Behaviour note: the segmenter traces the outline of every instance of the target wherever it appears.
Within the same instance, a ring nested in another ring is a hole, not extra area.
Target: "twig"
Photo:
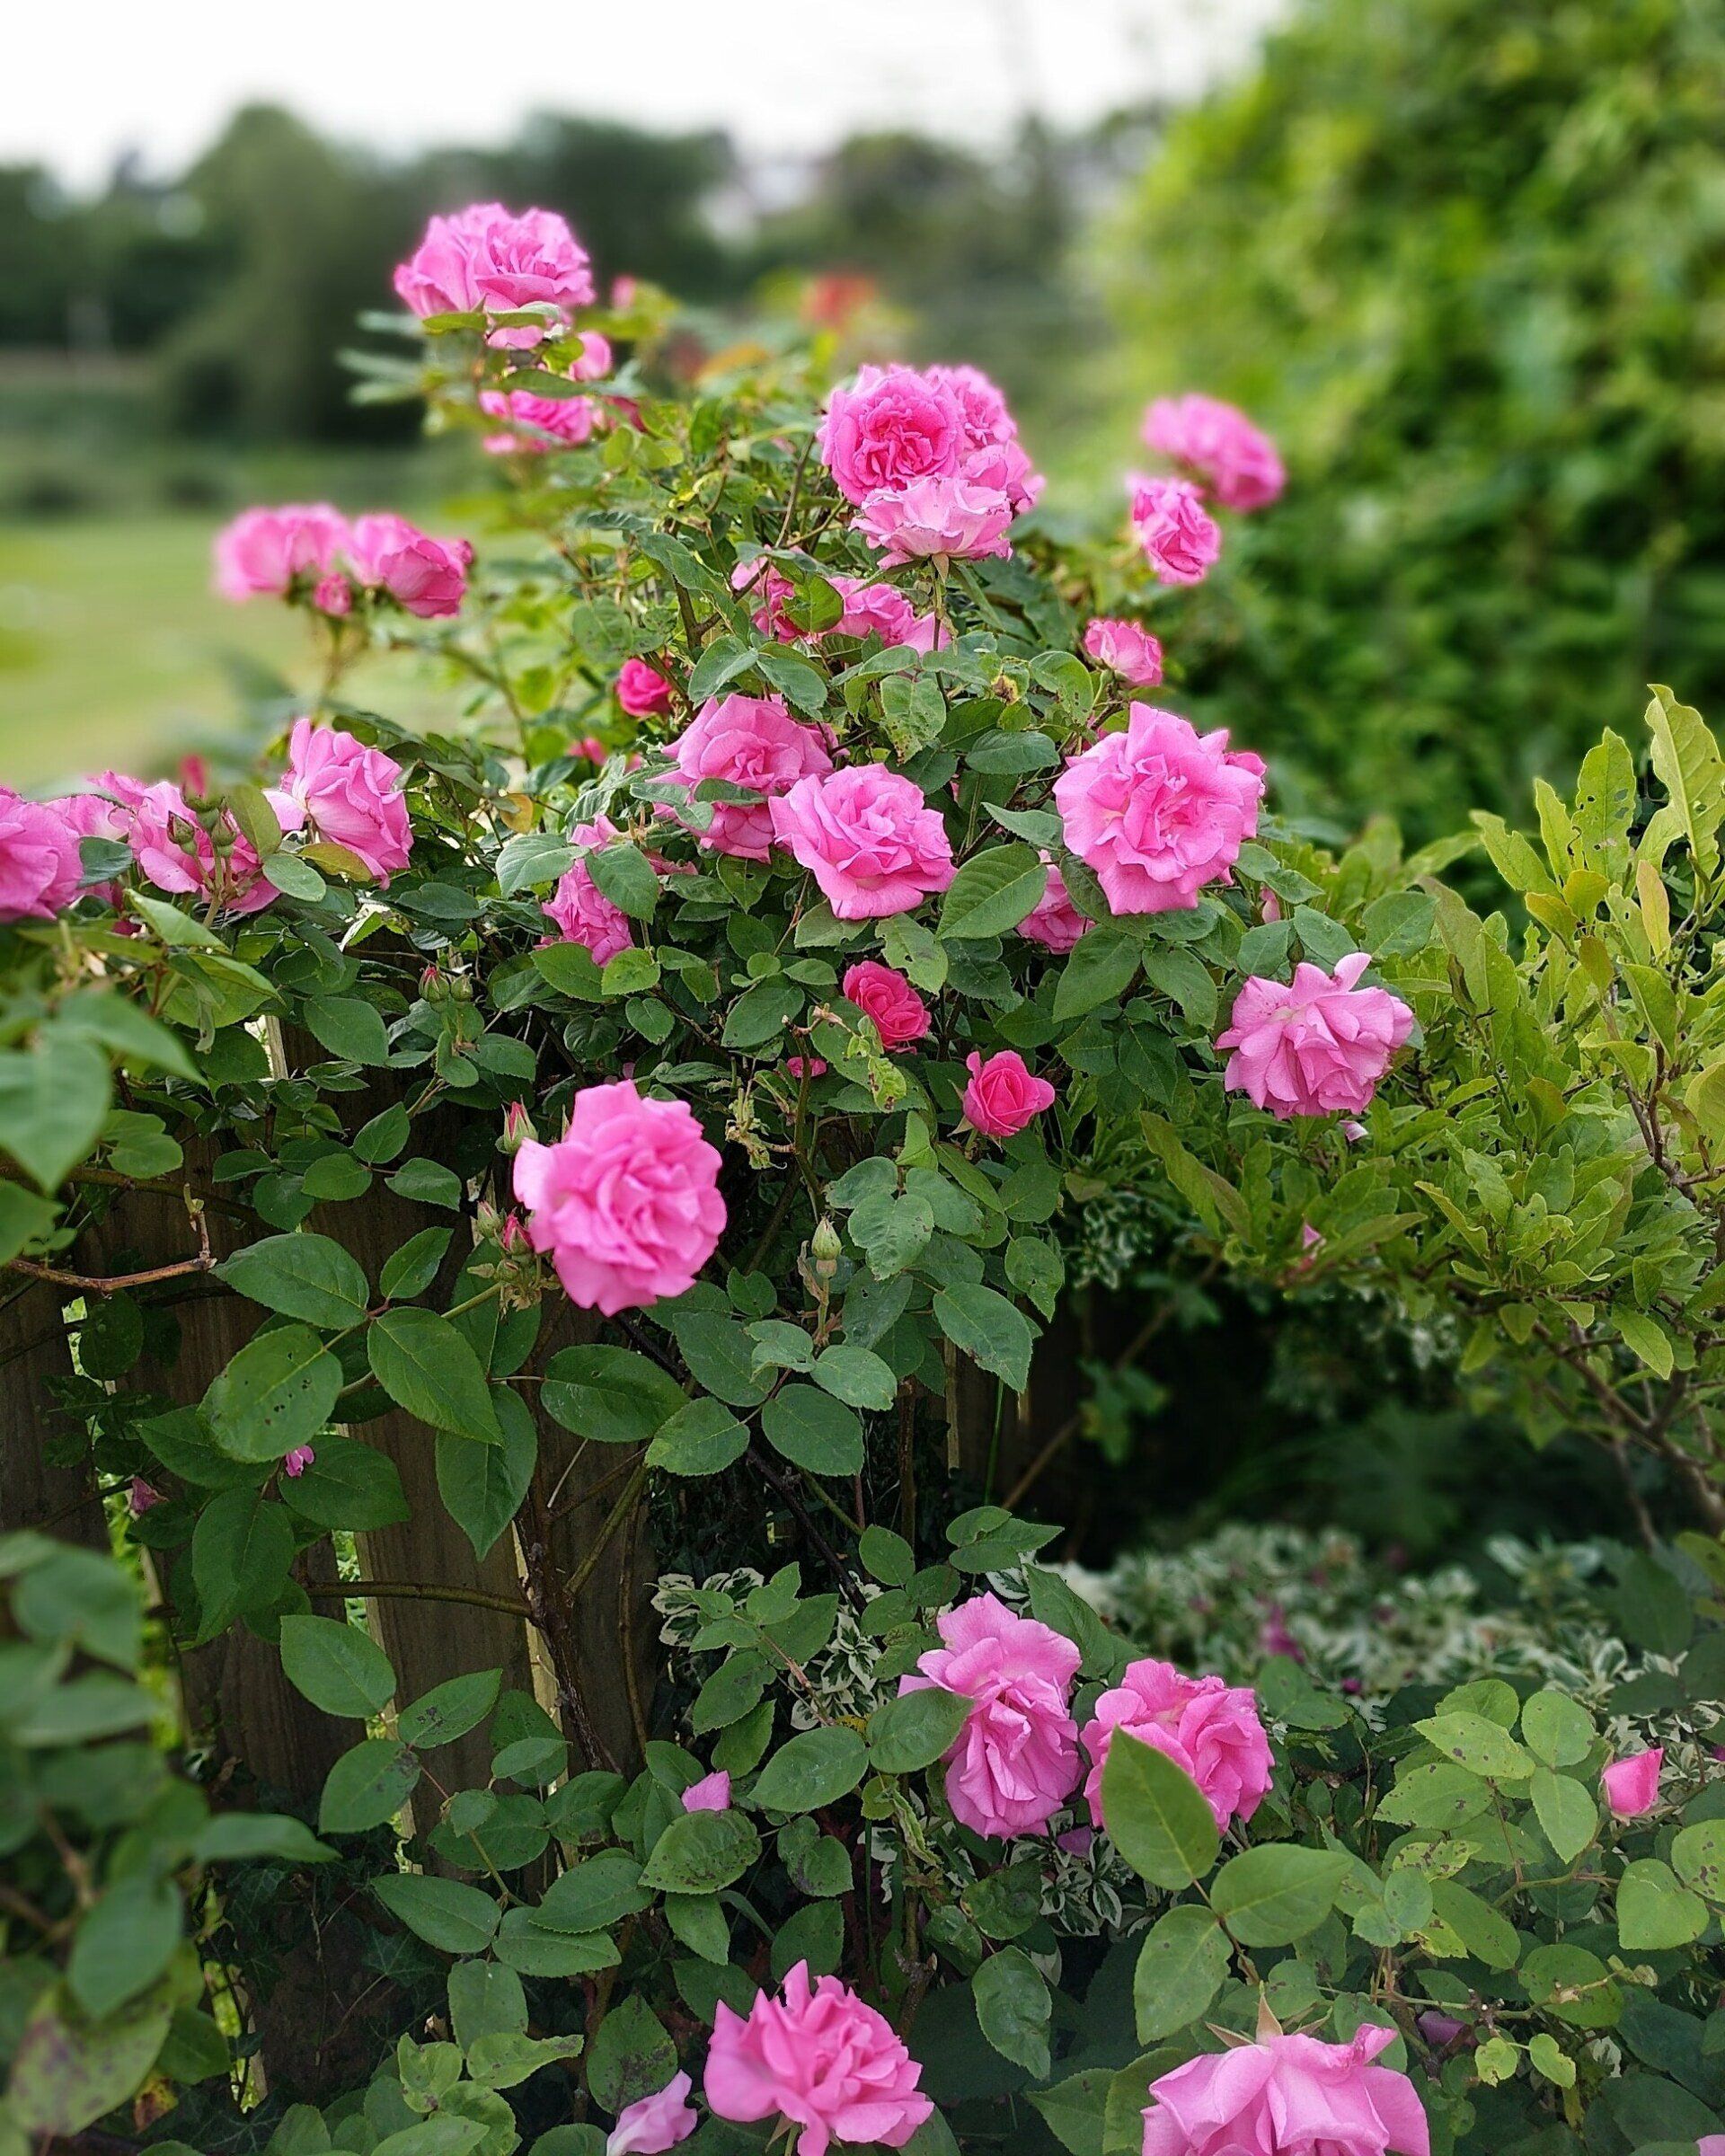
[[[386,1599],[396,1598],[462,1604],[493,1610],[537,1624],[533,1612],[525,1602],[482,1591],[415,1582],[365,1579],[353,1582],[305,1584],[305,1591],[312,1599]]]
[[[195,1257],[134,1273],[108,1277],[91,1276],[63,1270],[21,1258],[9,1259],[8,1269],[68,1289],[107,1295],[164,1280],[212,1271],[217,1262],[212,1253],[207,1223],[201,1210],[194,1214],[201,1249]]]

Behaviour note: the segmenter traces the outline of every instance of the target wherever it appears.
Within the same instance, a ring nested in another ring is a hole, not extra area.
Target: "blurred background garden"
[[[228,610],[208,589],[210,533],[251,500],[397,506],[438,529],[482,531],[486,481],[463,446],[420,439],[418,406],[356,402],[342,350],[377,346],[391,272],[431,211],[486,197],[567,214],[602,278],[647,278],[686,301],[686,368],[799,323],[831,332],[841,354],[975,361],[999,379],[1051,484],[1041,515],[1054,523],[1113,515],[1147,398],[1194,387],[1235,400],[1277,437],[1290,470],[1285,499],[1234,529],[1224,561],[1184,611],[1167,699],[1270,756],[1287,813],[1330,839],[1384,817],[1422,842],[1483,807],[1526,823],[1536,774],[1565,785],[1604,725],[1632,733],[1650,679],[1721,720],[1725,688],[1725,12],[1705,0],[947,0],[776,38],[784,9],[756,10],[760,58],[705,55],[698,10],[667,29],[685,75],[712,61],[710,116],[639,55],[635,86],[594,91],[578,23],[512,119],[418,127],[413,93],[353,62],[327,71],[385,129],[294,100],[288,66],[261,51],[226,118],[184,143],[153,119],[153,79],[99,36],[102,110],[137,110],[136,146],[91,121],[79,158],[45,150],[62,110],[14,70],[0,129],[0,738],[8,782],[40,788],[115,761],[159,767],[288,697],[299,652],[288,610]],[[1455,1342],[1413,1334],[1357,1298],[1263,1299],[1146,1265],[1144,1223],[1096,1237],[1094,1335],[1079,1343],[1098,1387],[1081,1435],[1113,1468],[1037,1494],[1101,1562],[1128,1530],[1267,1515],[1356,1529],[1394,1560],[1423,1564],[1498,1533],[1588,1532],[1622,1517],[1613,1465],[1566,1445],[1539,1457],[1455,1373]],[[1151,1302],[1178,1320],[1113,1373]],[[172,69],[173,8],[153,19],[162,71]],[[383,691],[455,702],[447,684]]]

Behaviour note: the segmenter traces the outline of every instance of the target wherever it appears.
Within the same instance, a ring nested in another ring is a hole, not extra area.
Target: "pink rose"
[[[985,1062],[979,1051],[966,1058],[970,1077],[962,1097],[963,1120],[983,1135],[1002,1139],[1014,1135],[1056,1100],[1054,1086],[1031,1074],[1016,1050],[1000,1050]]]
[[[832,761],[821,729],[795,721],[782,699],[732,694],[709,700],[670,747],[674,764],[692,792],[703,782],[716,780],[760,796],[755,801],[712,803],[712,823],[697,835],[702,844],[716,852],[763,862],[769,857],[775,833],[770,802],[789,793],[799,782],[832,772]]]
[[[544,453],[556,447],[581,446],[591,437],[599,413],[593,400],[586,397],[546,397],[522,388],[507,392],[490,390],[480,393],[479,409],[488,416],[509,423],[504,430],[484,437],[483,446],[489,454]],[[515,431],[516,427],[527,429],[526,433]]]
[[[580,333],[578,340],[579,350],[570,368],[571,378],[582,381],[600,380],[612,371],[614,364],[613,348],[608,339],[599,331],[588,331]]]
[[[631,917],[598,888],[582,857],[562,873],[550,899],[542,904],[541,911],[557,926],[562,941],[583,944],[600,968],[635,941]],[[568,835],[572,843],[590,850],[601,849],[618,835],[608,818],[601,817],[593,822],[574,827]]]
[[[282,1458],[282,1470],[288,1478],[297,1480],[308,1467],[314,1463],[316,1456],[314,1446],[304,1445],[290,1449]]]
[[[509,313],[544,305],[561,314],[592,302],[596,295],[588,256],[561,215],[535,208],[516,216],[497,203],[473,205],[452,216],[432,217],[415,252],[394,271],[394,291],[420,320],[447,313]],[[544,331],[527,325],[492,331],[493,343],[522,349],[540,342]]]
[[[87,836],[120,844],[129,843],[130,819],[128,812],[97,791],[90,791],[56,798],[49,805],[73,835],[75,844]],[[88,894],[117,907],[124,896],[119,882],[108,881],[90,886]],[[90,782],[93,788],[102,783],[99,779]]]
[[[10,790],[0,788],[0,923],[30,919],[52,920],[77,897],[83,875],[78,832],[62,808],[25,800]]]
[[[1070,1796],[1081,1774],[1076,1726],[1069,1712],[1071,1690],[1081,1659],[1079,1648],[1048,1627],[1012,1612],[991,1592],[971,1597],[937,1619],[942,1647],[922,1655],[916,1674],[900,1679],[900,1694],[937,1686],[972,1700],[974,1705],[946,1759],[945,1789],[954,1817],[986,1837],[1006,1839],[1041,1832]]]
[[[1207,482],[1224,507],[1243,513],[1263,508],[1279,497],[1287,480],[1283,464],[1272,441],[1234,406],[1198,393],[1179,397],[1156,399],[1146,408],[1142,436],[1148,446],[1169,460],[1184,465]]]
[[[668,679],[649,662],[637,657],[625,660],[615,682],[615,694],[622,708],[628,715],[638,718],[667,715],[672,708],[672,685]]]
[[[1015,514],[1033,506],[1044,488],[1044,477],[1032,470],[1030,459],[1018,442],[1016,426],[1002,392],[983,372],[971,366],[932,367],[925,377],[933,385],[951,392],[959,402],[964,420],[965,441],[960,466],[960,475],[975,484],[1005,493]]]
[[[795,596],[792,582],[768,558],[762,556],[737,564],[729,579],[733,590],[755,603],[752,619],[756,630],[780,642],[795,642],[803,632],[791,622],[785,612],[786,602]]]
[[[1071,898],[1061,869],[1050,862],[1048,879],[1041,899],[1017,926],[1019,934],[1059,954],[1068,951],[1096,924],[1078,910]]]
[[[1119,1686],[1102,1692],[1082,1737],[1092,1764],[1084,1789],[1094,1824],[1106,1826],[1101,1802],[1102,1772],[1116,1728],[1163,1752],[1190,1776],[1208,1802],[1218,1830],[1225,1830],[1230,1819],[1250,1820],[1270,1785],[1272,1759],[1252,1688],[1227,1686],[1217,1674],[1190,1679],[1167,1662],[1144,1657],[1127,1666]]]
[[[217,534],[213,549],[215,588],[220,596],[236,603],[258,595],[288,596],[296,584],[314,581],[326,571],[348,541],[348,525],[340,513],[327,504],[250,508]]]
[[[724,1812],[731,1807],[731,1779],[729,1772],[719,1770],[710,1773],[685,1789],[681,1798],[684,1812]]]
[[[892,585],[836,575],[829,579],[844,603],[844,613],[826,633],[862,638],[876,632],[886,647],[905,646],[924,652],[946,646],[951,641],[933,614],[919,614],[907,598]]]
[[[1160,641],[1135,623],[1123,619],[1095,617],[1087,623],[1083,639],[1085,654],[1134,686],[1156,686],[1163,678],[1163,654]]]
[[[1146,561],[1156,576],[1165,583],[1187,585],[1200,582],[1220,554],[1220,529],[1203,507],[1199,490],[1189,482],[1175,479],[1139,478],[1134,483],[1130,518]]]
[[[421,618],[447,617],[457,614],[464,597],[466,572],[473,558],[473,547],[465,541],[441,541],[428,535],[394,513],[383,512],[359,517],[353,525],[349,552],[360,583],[384,592],[411,614]]]
[[[158,888],[176,896],[195,896],[203,900],[219,889],[225,909],[248,915],[268,906],[279,895],[264,876],[257,851],[230,818],[226,819],[226,855],[219,860],[210,834],[193,813],[179,786],[164,780],[146,787],[130,777],[108,772],[96,783],[119,803],[123,819],[123,835],[143,876]],[[302,817],[296,804],[273,789],[265,793],[284,829],[297,829]]]
[[[1429,2156],[1429,2127],[1418,2095],[1406,2074],[1372,2063],[1396,2037],[1393,2030],[1367,2024],[1344,2046],[1302,2035],[1274,2036],[1194,2058],[1149,2084],[1153,2104],[1144,2113],[1143,2156]]]
[[[403,780],[402,767],[380,749],[363,746],[355,737],[332,727],[316,728],[308,717],[296,720],[290,733],[288,765],[281,789],[298,807],[316,836],[352,853],[385,888],[392,874],[408,865],[411,839],[411,825],[401,791]]]
[[[843,995],[873,1021],[884,1048],[889,1052],[910,1047],[926,1037],[931,1028],[928,1008],[906,976],[871,959],[852,965],[843,978]]]
[[[918,558],[969,559],[1012,554],[1005,534],[1013,519],[1013,507],[1006,494],[959,478],[933,476],[913,482],[901,490],[879,492],[867,496],[853,526],[872,545],[882,550],[882,566],[890,568]]]
[[[826,1975],[811,1986],[806,1960],[789,1970],[779,1998],[764,1992],[756,1998],[746,2020],[720,2001],[705,2071],[703,2095],[716,2116],[748,2124],[776,2116],[801,2130],[795,2142],[796,2156],[823,2156],[833,2142],[901,2148],[933,2112],[933,2101],[918,2090],[921,2069],[886,2019],[836,1978]]]
[[[579,1090],[564,1137],[549,1146],[529,1140],[514,1157],[513,1195],[526,1210],[528,1237],[535,1251],[549,1253],[571,1301],[609,1315],[686,1293],[715,1248],[727,1221],[726,1206],[717,1187],[721,1158],[686,1103],[642,1097],[628,1079]]]
[[[818,450],[840,493],[857,506],[880,490],[898,491],[929,475],[956,476],[967,443],[965,416],[959,397],[947,386],[907,367],[896,365],[884,368],[862,366],[853,385],[835,388],[817,437]]]
[[[843,921],[876,918],[912,910],[928,895],[946,889],[956,873],[944,823],[912,781],[871,763],[802,779],[770,805],[774,835],[814,878],[836,916]]]
[[[783,1067],[787,1074],[800,1082],[806,1077],[811,1081],[826,1074],[830,1067],[826,1060],[818,1056],[794,1055],[784,1057]]]
[[[1600,1780],[1612,1816],[1624,1819],[1641,1816],[1654,1808],[1658,1801],[1659,1779],[1663,1762],[1663,1747],[1656,1747],[1614,1761],[1603,1769]]]
[[[321,578],[314,588],[311,602],[317,610],[334,618],[344,618],[351,612],[353,605],[353,588],[348,579],[339,572],[331,572]]]
[[[1096,872],[1114,915],[1190,910],[1204,885],[1228,881],[1243,841],[1254,835],[1263,788],[1263,762],[1251,753],[1229,753],[1225,729],[1200,737],[1185,718],[1135,702],[1126,733],[1110,733],[1071,760],[1053,788],[1068,848]]]
[[[605,2156],[663,2156],[663,2152],[690,2137],[698,2125],[698,2116],[686,2100],[692,2086],[689,2074],[679,2072],[662,2090],[624,2107],[605,2145]]]
[[[1236,995],[1228,1029],[1217,1038],[1216,1048],[1233,1050],[1223,1076],[1226,1089],[1245,1091],[1256,1105],[1283,1120],[1296,1115],[1357,1114],[1366,1109],[1396,1052],[1409,1038],[1415,1019],[1408,1005],[1384,988],[1355,986],[1371,961],[1367,954],[1355,952],[1339,961],[1332,976],[1307,960],[1296,966],[1291,985],[1257,976],[1246,980]]]

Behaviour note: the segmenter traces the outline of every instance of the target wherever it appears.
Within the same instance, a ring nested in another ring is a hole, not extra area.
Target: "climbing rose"
[[[1057,953],[1068,952],[1095,923],[1079,911],[1071,899],[1061,869],[1051,862],[1042,897],[1018,925],[1018,933]]]
[[[483,391],[479,397],[479,409],[488,416],[508,423],[500,431],[484,437],[483,448],[491,455],[516,453],[540,454],[556,447],[579,447],[590,438],[598,417],[598,407],[588,397],[546,397],[521,388],[509,391]]]
[[[1279,497],[1287,480],[1284,466],[1273,442],[1233,405],[1198,393],[1179,397],[1155,399],[1146,411],[1142,438],[1154,452],[1186,467],[1208,485],[1222,506],[1243,513],[1263,508]]]
[[[596,296],[588,256],[561,215],[535,208],[516,215],[496,203],[473,205],[452,216],[432,217],[415,252],[394,271],[394,290],[411,312],[422,319],[447,313],[513,312],[544,305],[562,312],[591,303]],[[521,348],[539,343],[544,331],[523,325],[491,332],[497,345]]]
[[[1144,1657],[1127,1666],[1119,1685],[1101,1693],[1082,1738],[1092,1765],[1084,1788],[1093,1822],[1105,1826],[1101,1793],[1103,1770],[1115,1730],[1119,1729],[1163,1753],[1191,1777],[1208,1801],[1218,1829],[1225,1829],[1232,1816],[1249,1821],[1270,1785],[1272,1759],[1252,1688],[1229,1686],[1216,1674],[1189,1678],[1167,1662]]]
[[[879,490],[898,491],[928,475],[956,476],[967,445],[965,411],[954,390],[929,376],[897,364],[885,368],[862,366],[852,385],[834,388],[816,442],[840,493],[857,507]]]
[[[928,1008],[905,975],[871,959],[852,965],[843,979],[843,995],[873,1021],[884,1048],[890,1052],[911,1046],[925,1038],[931,1029]]]
[[[681,1802],[685,1812],[721,1812],[730,1808],[731,1780],[728,1771],[719,1770],[705,1776],[684,1790]]]
[[[1096,872],[1113,914],[1150,914],[1194,908],[1202,886],[1227,881],[1242,845],[1256,830],[1265,766],[1254,754],[1228,752],[1225,729],[1200,737],[1185,718],[1134,702],[1127,732],[1109,734],[1071,760],[1053,789],[1068,847]]]
[[[296,720],[290,735],[288,764],[281,791],[298,806],[316,836],[352,853],[382,884],[408,863],[411,841],[411,825],[402,793],[402,767],[380,749],[367,747],[338,728],[316,728],[308,717]]]
[[[704,2098],[716,2116],[748,2124],[777,2116],[801,2130],[794,2143],[797,2156],[823,2156],[833,2142],[902,2148],[935,2108],[918,2089],[921,2069],[887,2020],[834,1975],[811,1985],[806,1959],[790,1968],[778,1998],[765,1991],[756,1997],[746,2020],[721,2001],[718,2004],[704,2078]]]
[[[123,835],[142,874],[160,890],[206,898],[220,886],[224,906],[237,914],[251,914],[268,905],[279,895],[264,876],[256,849],[228,817],[224,816],[225,866],[220,862],[210,834],[193,814],[180,787],[165,780],[146,787],[135,779],[111,772],[101,775],[95,783],[120,805]],[[301,814],[296,804],[277,790],[264,791],[284,829],[297,829]]]
[[[944,823],[911,781],[875,764],[862,764],[803,779],[770,804],[774,835],[816,879],[836,918],[846,921],[880,917],[914,909],[925,896],[946,889],[956,873]]]
[[[712,822],[698,834],[701,843],[716,852],[758,861],[768,859],[775,834],[770,801],[789,792],[799,782],[832,772],[832,761],[821,729],[795,721],[782,699],[734,694],[709,700],[670,747],[675,765],[692,792],[703,781],[716,781],[750,791],[758,800],[711,802]]]
[[[692,2085],[689,2074],[679,2072],[661,2090],[625,2106],[618,2115],[617,2124],[605,2143],[605,2156],[663,2156],[663,2152],[690,2137],[698,2125],[698,2115],[686,2101]]]
[[[314,581],[325,573],[348,542],[349,529],[346,520],[328,504],[252,508],[243,512],[217,535],[213,550],[215,588],[221,596],[237,603],[260,595],[286,596],[301,580]]]
[[[871,545],[882,550],[882,566],[889,568],[922,558],[968,559],[1012,554],[1005,535],[1013,513],[1006,493],[951,476],[931,476],[916,481],[900,490],[875,492],[867,497],[853,524]]]
[[[671,708],[672,687],[666,676],[646,660],[633,657],[624,662],[615,685],[616,699],[626,714],[638,718],[668,714]]]
[[[1621,1818],[1639,1817],[1653,1808],[1658,1800],[1659,1777],[1663,1761],[1663,1747],[1656,1747],[1614,1761],[1602,1770],[1601,1782],[1612,1816]]]
[[[985,1062],[979,1051],[969,1056],[966,1067],[970,1075],[962,1098],[963,1119],[980,1135],[1003,1139],[1015,1135],[1056,1100],[1054,1085],[1031,1073],[1017,1050],[1001,1049]]]
[[[0,923],[30,919],[51,920],[77,897],[82,877],[79,835],[62,808],[26,800],[7,789],[0,789]]]
[[[348,549],[360,584],[385,593],[411,614],[422,618],[447,617],[458,612],[464,597],[466,571],[473,560],[473,547],[464,540],[443,541],[431,537],[393,512],[381,512],[359,517],[353,525]]]
[[[951,639],[933,614],[919,614],[906,596],[889,584],[836,575],[830,579],[845,607],[840,618],[825,632],[862,638],[878,632],[886,647],[905,646],[924,652],[947,645]]]
[[[1176,479],[1140,478],[1135,482],[1131,503],[1131,522],[1148,564],[1161,581],[1172,584],[1194,584],[1201,581],[1220,554],[1220,533],[1215,522],[1203,507],[1199,490],[1191,482]]]
[[[1394,2039],[1395,2030],[1369,2024],[1359,2028],[1349,2044],[1331,2044],[1306,2035],[1277,2035],[1201,2054],[1150,2083],[1151,2106],[1144,2111],[1143,2156],[1429,2156],[1429,2127],[1418,2095],[1406,2074],[1372,2063]]]
[[[1084,649],[1089,657],[1134,686],[1155,686],[1163,678],[1163,654],[1160,641],[1136,623],[1123,619],[1095,617],[1088,623],[1084,634]]]
[[[561,876],[551,898],[542,904],[541,911],[558,927],[562,940],[584,945],[600,968],[634,941],[630,916],[597,887],[584,859],[579,859]],[[601,848],[616,836],[615,827],[603,816],[590,824],[576,826],[568,834],[572,843],[588,848]]]
[[[686,1293],[716,1247],[728,1216],[717,1184],[721,1158],[686,1103],[642,1097],[628,1078],[579,1090],[564,1137],[549,1146],[531,1140],[515,1155],[513,1193],[527,1213],[527,1234],[535,1250],[549,1254],[572,1303],[610,1315]]]
[[[1081,1660],[1079,1649],[1048,1626],[1009,1610],[993,1593],[981,1593],[937,1619],[942,1646],[922,1655],[916,1674],[900,1679],[900,1694],[937,1686],[970,1699],[973,1706],[946,1758],[945,1790],[955,1818],[978,1833],[1003,1840],[1040,1832],[1066,1802],[1080,1775],[1076,1726],[1069,1712],[1070,1692]]]
[[[1355,985],[1371,961],[1368,954],[1355,952],[1340,960],[1332,976],[1307,960],[1296,967],[1291,985],[1257,976],[1245,981],[1234,1000],[1229,1028],[1217,1038],[1216,1048],[1233,1050],[1224,1074],[1225,1088],[1245,1091],[1257,1106],[1285,1120],[1293,1116],[1361,1112],[1367,1107],[1394,1054],[1408,1038],[1415,1021],[1410,1006],[1385,989]]]

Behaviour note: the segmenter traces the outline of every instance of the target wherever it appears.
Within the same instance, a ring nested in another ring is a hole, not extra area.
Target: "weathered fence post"
[[[72,1373],[72,1360],[65,1311],[66,1289],[14,1275],[15,1290],[0,1308],[0,1530],[39,1528],[64,1540],[102,1551],[110,1546],[105,1516],[89,1459],[69,1467],[52,1464],[44,1457],[43,1438],[50,1410],[48,1381]]]

